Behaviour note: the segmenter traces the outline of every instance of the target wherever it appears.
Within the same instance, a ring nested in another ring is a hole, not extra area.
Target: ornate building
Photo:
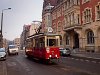
[[[15,38],[14,41],[14,45],[16,45],[19,49],[20,47],[20,38]]]
[[[66,48],[67,47],[71,48],[72,49],[77,49],[81,51],[82,51],[99,52],[100,50],[100,33],[99,35],[100,31],[100,0],[94,0],[96,1],[92,0],[44,0],[42,16],[42,28],[43,32],[46,32],[46,27],[51,26],[53,29],[53,33],[61,34],[61,45]],[[55,6],[51,8],[50,9],[49,11],[48,6]]]
[[[52,26],[52,22],[51,13],[51,9],[56,5],[56,1],[58,0],[44,0],[43,6],[42,17],[42,32],[47,33],[48,32],[48,28]]]
[[[23,49],[24,48],[26,43],[26,39],[29,35],[30,26],[32,25],[24,25],[23,27],[23,31],[20,37],[20,48]]]
[[[60,43],[62,47],[63,46],[63,42],[64,43],[62,39],[63,38],[63,34],[64,34],[63,28],[65,24],[63,23],[65,23],[64,18],[64,0],[57,0],[56,3],[55,7],[53,8],[51,12],[52,16],[52,23],[53,33],[60,34],[61,36],[61,37],[60,41],[61,39]]]
[[[79,0],[81,1],[80,10],[81,18],[82,32],[80,35],[81,35],[83,42],[82,40],[83,48],[84,49],[87,51],[90,51],[95,52],[93,51],[98,52],[100,52],[100,0]]]
[[[62,29],[66,32],[63,34],[63,41],[66,41],[64,43],[64,47],[69,47],[73,49],[74,48],[79,48],[82,46],[80,44],[81,36],[78,34],[81,33],[82,28],[80,22],[80,0],[64,0],[65,5],[64,3],[65,7],[64,12],[64,18],[65,22],[64,29]]]

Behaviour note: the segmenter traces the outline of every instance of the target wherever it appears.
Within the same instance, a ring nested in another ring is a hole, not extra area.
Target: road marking
[[[88,58],[99,59],[100,59],[100,58],[99,58],[87,57]]]
[[[62,70],[69,71],[70,69],[65,68],[61,68]]]
[[[76,59],[74,60],[78,60],[80,59]]]
[[[70,58],[73,59],[75,58]]]
[[[62,58],[66,58],[68,57],[64,57]]]
[[[71,58],[72,59],[83,61],[95,63],[99,63],[100,65],[100,62],[93,61],[89,60],[83,59]],[[91,58],[90,56],[89,58]]]
[[[85,61],[82,59],[80,59],[80,61]]]
[[[91,61],[94,63],[96,63],[96,61]]]
[[[87,62],[89,62],[89,60],[84,60]]]
[[[16,62],[11,62],[6,64],[9,66],[16,66]]]

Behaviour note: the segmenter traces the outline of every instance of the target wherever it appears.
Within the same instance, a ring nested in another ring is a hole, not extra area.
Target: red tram
[[[26,45],[25,50],[26,55],[29,57],[31,56],[31,57],[40,59],[50,61],[50,59],[59,59],[60,55],[59,49],[60,43],[60,35],[54,34],[50,34],[38,33],[40,34],[35,34],[31,36],[28,37],[26,41]]]

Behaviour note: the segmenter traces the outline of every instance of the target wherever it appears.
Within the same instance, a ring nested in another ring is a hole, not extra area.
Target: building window
[[[52,20],[51,19],[50,15],[46,16],[48,17],[48,20]]]
[[[90,30],[87,34],[87,44],[94,44],[94,33],[91,31]]]
[[[52,13],[52,20],[55,20],[56,18],[56,12]]]
[[[91,21],[91,13],[90,9],[86,9],[84,12],[84,23],[90,23]]]
[[[80,5],[80,0],[75,0],[73,1],[75,5]]]
[[[61,7],[57,9],[57,17],[60,17],[61,15],[61,11],[62,13],[61,8]]]
[[[70,7],[70,0],[67,1],[67,6]]]
[[[58,30],[57,28],[59,34],[61,31],[61,22],[59,22],[58,25]]]
[[[56,33],[56,24],[53,24],[53,33]]]
[[[73,25],[75,23],[74,14],[75,13],[71,13],[71,17],[72,15],[71,20],[71,25]]]
[[[78,13],[77,16],[77,23],[80,24],[80,17]]]
[[[62,17],[64,14],[64,9],[65,9],[63,4],[62,9]]]
[[[83,2],[83,4],[89,2],[91,0],[83,0],[82,4]]]
[[[68,14],[68,25],[71,25],[71,14]]]
[[[60,36],[60,45],[62,45],[62,36]]]
[[[68,16],[66,14],[65,19],[65,24],[69,24],[68,23]],[[66,26],[67,25],[65,25],[65,26]]]
[[[74,4],[74,0],[71,0],[70,3],[72,7]]]
[[[66,45],[69,45],[70,39],[70,38],[67,34],[66,39]]]
[[[97,20],[100,20],[100,5],[96,6],[97,18]]]
[[[66,16],[66,22],[68,25],[69,26],[74,25],[75,21],[75,16],[74,12],[71,13]]]

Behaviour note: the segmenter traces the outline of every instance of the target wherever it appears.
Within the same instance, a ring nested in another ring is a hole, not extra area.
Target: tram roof
[[[27,39],[33,38],[33,37],[46,36],[60,36],[62,35],[51,33],[37,33],[39,34],[34,34],[28,37]]]

